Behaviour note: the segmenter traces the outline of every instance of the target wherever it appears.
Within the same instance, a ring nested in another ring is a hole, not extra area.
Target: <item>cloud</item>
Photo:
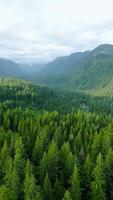
[[[11,59],[18,62],[32,63],[35,62],[46,62],[53,59],[58,56],[69,54],[78,51],[82,51],[93,48],[102,43],[113,43],[113,19],[112,10],[113,4],[112,0],[78,0],[31,0],[0,0],[0,57]]]

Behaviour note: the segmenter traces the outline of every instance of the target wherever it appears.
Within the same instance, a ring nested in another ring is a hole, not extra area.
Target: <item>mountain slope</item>
[[[18,77],[22,75],[22,71],[19,66],[19,65],[9,60],[7,60],[0,58],[0,76],[3,77]]]
[[[20,64],[19,66],[23,72],[23,73],[28,75],[32,73],[34,73],[34,74],[38,72],[43,68],[45,64],[39,63],[41,64],[37,63],[35,64]]]
[[[44,67],[44,69],[40,71],[40,73],[35,76],[35,81],[37,81],[43,84],[59,89],[75,91],[79,91],[88,92],[93,90],[102,89],[108,84],[111,82],[113,74],[113,45],[103,44],[105,45],[101,45],[94,49],[94,50],[81,53],[76,53],[69,56],[58,58]]]

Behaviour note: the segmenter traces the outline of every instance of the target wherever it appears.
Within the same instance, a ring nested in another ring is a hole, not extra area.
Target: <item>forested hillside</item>
[[[113,200],[113,0],[9,0],[0,0],[0,200]]]
[[[76,111],[77,110],[88,111],[106,114],[112,114],[113,116],[113,103],[112,96],[102,96],[104,97],[99,96],[95,97],[96,96],[87,95],[83,93],[73,92],[63,92],[55,91],[55,92],[46,87],[38,86],[40,85],[35,85],[30,82],[29,82],[22,80],[13,79],[1,78],[0,81],[0,105],[4,107],[4,109],[12,108],[21,107],[24,109],[28,108],[34,110],[35,112],[38,108],[39,111],[45,111],[43,110],[50,111],[55,111],[53,110],[59,111],[59,112],[64,114],[65,113],[71,112],[72,110]]]
[[[56,93],[49,89],[45,87],[42,87],[38,85],[33,85],[32,83],[22,80],[13,79],[1,78],[0,81],[0,104],[5,108],[3,109],[21,107],[24,109],[27,108],[35,110],[42,110],[42,111],[46,110],[50,111],[57,110],[61,112],[66,112],[71,111],[73,106],[76,108],[79,107],[79,103],[73,102],[72,101],[69,97],[63,96],[61,94],[57,95]]]
[[[50,90],[46,88],[33,85],[29,82],[24,81],[0,78],[0,83],[0,199],[3,200],[84,200],[113,200],[113,117],[109,115],[110,107],[110,101],[107,105],[107,99],[102,101],[101,99],[91,99],[87,96],[79,94],[71,94],[62,94],[62,98]],[[71,97],[72,101],[68,101]],[[90,110],[95,111],[91,113]]]
[[[34,83],[44,85],[51,88],[62,91],[75,92],[83,93],[88,95],[90,94],[94,96],[112,96],[113,90],[113,45],[105,44],[99,46],[93,50],[89,51],[74,53],[68,56],[60,57],[57,58],[51,62],[47,64],[28,65],[17,64],[9,60],[1,59],[0,60],[0,76],[3,77],[7,77],[24,79],[32,81]],[[35,71],[34,73],[32,72]]]
[[[80,52],[78,61],[83,62],[81,66],[79,64],[76,73],[77,76],[73,73],[65,75],[66,79],[59,79],[53,79],[54,83],[58,81],[56,85],[50,85],[54,90],[48,88],[28,81],[16,79],[12,79],[1,77],[0,80],[0,200],[113,200],[113,80],[112,75],[113,69],[112,46],[105,46],[97,47],[92,53],[92,57],[88,58],[86,62],[84,59],[92,52],[85,52],[85,58]],[[57,78],[61,75],[58,70]],[[68,64],[66,67],[67,71],[68,71]],[[68,82],[64,81],[68,78]]]
[[[34,75],[32,80],[32,76],[31,75],[31,80],[35,82],[39,82],[55,89],[71,91],[76,92],[76,91],[88,93],[86,94],[92,93],[97,95],[100,93],[103,95],[108,93],[111,95],[113,91],[113,78],[112,80],[113,74],[113,45],[104,44],[106,45],[101,45],[91,51],[88,51],[79,53],[75,53],[69,56],[58,58],[50,63],[49,63],[38,73]],[[98,91],[97,94],[96,94],[96,91]]]

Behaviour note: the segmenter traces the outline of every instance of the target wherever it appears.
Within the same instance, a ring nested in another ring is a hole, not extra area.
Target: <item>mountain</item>
[[[17,63],[16,63],[12,61],[0,58],[0,77],[18,77],[22,75],[22,71]]]
[[[32,73],[36,73],[40,71],[44,66],[45,64],[42,63],[38,64],[40,63],[36,63],[34,64],[21,64],[19,65],[24,74],[30,75]]]
[[[45,85],[48,87],[63,91],[76,92],[84,93],[89,95],[89,94],[102,96],[111,95],[113,94],[113,45],[107,44],[102,44],[104,45],[99,45],[98,47],[91,51],[89,51],[74,53],[68,56],[65,56],[57,58],[51,62],[45,65],[43,64],[37,65],[39,64],[33,65],[20,65],[13,62],[9,60],[1,59],[0,60],[0,76],[3,77],[8,77],[26,79],[39,84]],[[39,71],[37,70],[42,69]]]
[[[37,81],[43,84],[45,84],[51,87],[62,90],[75,91],[82,91],[87,93],[92,92],[98,90],[102,90],[101,91],[105,89],[106,86],[107,90],[110,86],[112,88],[111,83],[112,85],[113,79],[113,45],[105,44],[103,44],[91,51],[80,52],[78,53],[74,53],[68,56],[58,58],[51,62],[46,65],[39,73],[35,75],[35,77],[34,81],[37,82]]]
[[[63,89],[68,90],[72,89],[74,92],[68,91],[53,91],[45,87],[40,86],[24,80],[0,77],[0,200],[69,200],[113,200],[113,100],[112,96],[92,96],[85,93],[89,88],[93,88],[93,92],[97,95],[97,89],[102,92],[102,87],[109,92],[108,88],[112,86],[113,80],[112,78],[113,74],[112,65],[113,61],[112,50],[102,46],[90,52],[80,53],[68,57],[66,63],[64,57],[59,59],[60,63],[64,63],[63,69],[56,72],[51,70],[52,74],[56,74],[57,80],[61,77],[64,81],[62,84],[56,82]],[[6,69],[12,69],[12,63]],[[81,90],[85,92],[79,93],[74,91]],[[45,70],[45,78],[49,72]],[[55,87],[55,79],[53,79],[53,86]],[[72,64],[69,70],[67,65]]]
[[[87,52],[81,53],[82,52],[74,53],[68,56],[60,57],[57,58],[53,61],[49,63],[45,66],[44,67],[40,72],[40,73],[44,74],[48,74],[48,70],[50,74],[53,74],[54,73],[59,75],[64,74],[65,74],[71,71],[74,64],[76,64],[85,59],[86,59],[89,54],[89,51],[85,51]]]
[[[113,45],[111,44],[103,44],[101,45],[100,45],[92,51],[94,55],[95,54],[99,54],[97,53],[101,54],[99,53],[106,54],[113,54]]]

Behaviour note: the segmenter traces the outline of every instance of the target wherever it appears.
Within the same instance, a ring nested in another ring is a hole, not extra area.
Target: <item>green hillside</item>
[[[75,56],[80,56],[76,62],[68,69],[67,64],[65,73],[53,73],[51,68],[51,74],[49,79],[47,70],[44,74],[41,71],[39,82],[51,87],[51,89],[33,83],[28,81],[0,77],[0,200],[89,200],[113,200],[113,67],[112,48],[105,45],[97,48],[91,52],[85,52],[85,56],[81,56],[81,53]],[[40,78],[43,74],[43,79]],[[38,80],[35,78],[34,82]]]
[[[48,111],[52,111],[56,110],[60,112],[65,113],[69,112],[73,109],[79,109],[80,105],[84,100],[83,101],[84,98],[83,97],[81,101],[81,95],[74,95],[72,99],[71,100],[69,96],[66,92],[66,94],[57,93],[53,91],[46,87],[42,87],[38,85],[35,85],[30,82],[22,80],[12,79],[4,78],[0,78],[0,105],[4,107],[4,109],[20,107],[24,109],[28,108],[37,111],[37,110],[42,111],[46,110]],[[73,100],[74,98],[74,102]]]
[[[19,106],[23,108],[39,109],[40,111],[40,109],[45,110],[43,109],[49,110],[53,110],[56,105],[57,108],[57,102],[58,98],[56,94],[47,88],[42,87],[38,86],[26,81],[14,79],[10,79],[2,78],[0,80],[0,102],[5,106],[9,108],[10,107],[12,108],[17,106],[17,107]]]
[[[104,91],[102,92],[103,94],[106,89],[112,88],[113,66],[113,45],[109,45],[105,44],[107,45],[101,45],[92,51],[80,53],[76,53],[71,55],[70,56],[57,59],[51,63],[45,66],[43,70],[41,70],[39,74],[35,75],[33,81],[37,82],[37,81],[41,83],[41,84],[45,84],[56,89],[63,90],[72,91],[76,91],[88,93],[96,93],[96,90],[100,91]],[[110,89],[111,93],[112,95],[112,89]]]

